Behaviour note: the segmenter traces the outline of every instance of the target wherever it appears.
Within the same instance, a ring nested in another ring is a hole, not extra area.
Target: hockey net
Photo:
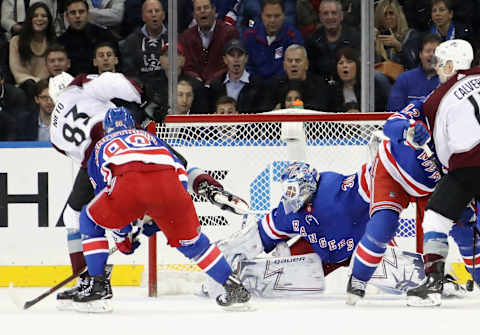
[[[157,136],[165,141],[185,157],[188,161],[189,167],[197,166],[205,170],[222,183],[225,189],[241,197],[249,203],[253,213],[242,217],[222,210],[210,204],[206,198],[192,194],[203,232],[213,241],[224,238],[239,230],[248,223],[257,220],[277,205],[281,196],[280,175],[290,161],[301,160],[309,162],[319,171],[330,170],[345,174],[352,174],[358,171],[361,165],[371,158],[368,145],[373,133],[380,130],[389,114],[385,113],[339,114],[328,114],[305,110],[301,113],[296,109],[256,115],[212,115],[168,116],[164,125],[156,125]],[[163,282],[162,278],[172,278],[172,273],[177,273],[179,278],[196,277],[200,271],[198,267],[190,262],[175,249],[168,247],[162,234],[158,234],[149,240],[148,288],[150,296],[157,296],[157,282]],[[421,245],[416,243],[416,210],[413,204],[403,214],[396,238],[399,245],[410,250],[421,250]],[[163,291],[171,292],[176,290],[171,287]]]

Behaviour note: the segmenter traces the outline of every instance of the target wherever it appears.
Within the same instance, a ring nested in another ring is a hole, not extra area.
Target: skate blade
[[[113,311],[113,308],[110,300],[104,299],[106,300],[100,300],[82,303],[77,302],[73,302],[73,304],[75,311],[83,313],[109,313]]]
[[[222,307],[222,309],[228,312],[252,312],[257,310],[258,308],[253,305],[249,302],[245,302],[247,303],[236,303],[229,306]]]
[[[57,310],[62,311],[69,311],[74,310],[73,301],[68,299],[64,299],[60,300],[57,300],[57,304],[56,306]]]
[[[414,307],[433,307],[440,306],[441,304],[441,294],[437,293],[433,294],[430,294],[427,298],[423,299],[419,297],[415,296],[407,296],[407,306]]]
[[[355,306],[362,298],[357,295],[349,293],[347,293],[347,297],[346,302],[347,305]]]

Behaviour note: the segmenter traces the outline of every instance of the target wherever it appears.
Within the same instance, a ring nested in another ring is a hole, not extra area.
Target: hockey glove
[[[131,254],[140,246],[140,242],[137,238],[141,231],[139,228],[134,233],[130,224],[119,230],[112,230],[113,238],[119,251],[127,255]]]
[[[411,140],[419,146],[422,146],[429,142],[431,138],[430,134],[426,126],[423,122],[417,122],[413,124],[412,124],[407,131],[407,141],[411,141]],[[409,133],[411,134],[409,139]]]
[[[215,186],[208,186],[206,189],[205,195],[211,203],[219,207],[223,210],[229,211],[235,214],[242,215],[250,213],[249,206],[246,201],[245,201],[239,197],[234,195],[229,192],[219,188]]]

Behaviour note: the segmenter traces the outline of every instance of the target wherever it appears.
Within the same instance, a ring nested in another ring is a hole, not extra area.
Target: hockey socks
[[[215,244],[211,244],[207,236],[201,233],[199,239],[193,244],[176,248],[187,257],[195,261],[197,265],[213,279],[223,286],[232,272],[232,270],[219,248]]]
[[[367,225],[365,233],[357,246],[356,250],[353,257],[353,262],[352,275],[357,279],[365,282],[369,281],[382,259],[389,241],[393,238],[398,225],[398,212],[391,210],[380,210],[374,214]]]
[[[87,264],[88,268],[88,272],[90,276],[104,275],[104,267],[107,261],[109,254],[109,246],[108,241],[106,237],[95,237],[93,238],[86,238],[82,241],[83,249],[83,253],[85,257]]]
[[[472,275],[476,282],[480,284],[480,239],[477,235],[476,239],[473,238],[473,228],[457,225],[455,225],[451,231],[451,235],[454,239],[457,244],[464,263],[468,272]],[[475,248],[474,246],[474,240],[476,240]]]

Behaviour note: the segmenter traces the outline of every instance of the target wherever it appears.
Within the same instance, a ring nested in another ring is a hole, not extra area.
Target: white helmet
[[[443,42],[436,47],[433,59],[432,60],[432,65],[439,65],[439,67],[443,67],[448,61],[451,61],[453,65],[453,71],[470,69],[473,58],[473,51],[472,47],[469,42],[459,39],[454,39]]]
[[[58,99],[62,92],[70,83],[74,78],[74,77],[69,74],[65,72],[63,72],[52,78],[50,78],[49,83],[49,94],[52,99],[56,105]]]

